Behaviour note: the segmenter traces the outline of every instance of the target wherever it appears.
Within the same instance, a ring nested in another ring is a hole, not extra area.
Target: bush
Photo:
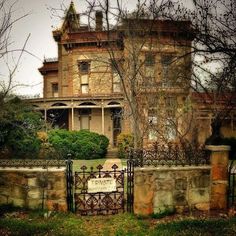
[[[33,110],[33,107],[16,97],[11,99],[6,99],[2,105],[0,115],[0,156],[2,155],[4,158],[6,153],[11,157],[16,158],[37,158],[40,148],[40,141],[37,136],[37,132],[44,127],[44,122],[41,118],[42,114]]]
[[[40,147],[40,141],[35,134],[30,135],[25,133],[20,129],[15,129],[15,132],[10,132],[8,136],[8,140],[7,145],[10,152],[14,158],[37,158],[39,153]]]
[[[117,140],[118,148],[118,152],[119,158],[125,158],[126,156],[126,151],[131,147],[133,147],[133,136],[130,134],[126,133],[122,133],[118,135]]]
[[[104,135],[100,135],[96,133],[82,130],[83,131],[70,131],[59,129],[61,130],[53,130],[49,131],[48,136],[48,141],[60,155],[66,158],[68,153],[70,153],[74,159],[94,159],[101,158],[105,157],[105,156],[109,142],[108,138]]]

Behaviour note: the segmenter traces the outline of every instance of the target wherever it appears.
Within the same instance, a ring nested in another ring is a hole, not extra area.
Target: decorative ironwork
[[[111,171],[103,171],[103,168],[100,164],[95,170],[91,166],[90,170],[85,166],[81,166],[81,171],[75,172],[74,181],[75,179],[74,185],[75,191],[74,195],[75,205],[75,212],[81,215],[96,215],[101,214],[99,215],[115,214],[120,212],[124,212],[124,170],[118,170],[118,165],[113,165]],[[115,191],[108,191],[106,192],[102,190],[97,192],[93,192],[89,191],[88,186],[88,181],[93,179],[101,180],[105,178],[110,178],[115,180]]]
[[[72,155],[68,154],[68,160],[66,162],[66,172],[67,188],[67,203],[68,211],[69,211],[73,212],[74,208],[73,201],[73,183],[74,185],[73,176],[73,162],[70,158],[71,156]]]
[[[228,190],[228,207],[230,207],[235,206],[236,202],[236,161],[232,161],[230,165],[229,164],[228,173],[228,181],[229,185]]]
[[[173,146],[169,145],[170,146],[156,146],[152,149],[133,150],[133,149],[129,150],[129,160],[132,160],[133,164],[136,167],[151,166],[157,167],[158,166],[172,166],[201,165],[205,165],[209,164],[209,157],[208,153],[205,149],[201,148],[202,149],[196,149],[188,147],[189,148],[182,149],[177,146]]]
[[[127,212],[133,213],[133,207],[134,195],[133,191],[134,185],[134,167],[133,162],[132,160],[128,160],[127,163],[127,171],[126,169],[127,177]]]
[[[0,167],[5,168],[9,167],[13,168],[33,168],[38,167],[46,169],[46,168],[51,167],[55,167],[59,168],[67,166],[65,160],[57,159],[46,160],[38,159],[32,160],[34,159],[0,159]]]

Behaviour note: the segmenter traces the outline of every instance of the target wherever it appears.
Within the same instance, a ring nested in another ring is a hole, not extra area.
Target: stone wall
[[[67,210],[66,193],[66,175],[65,168],[51,168],[47,169],[37,168],[32,169],[26,168],[0,168],[0,204],[12,204],[16,206],[24,207],[32,209],[43,209],[65,211]]]
[[[150,168],[135,168],[134,179],[134,214],[148,215],[154,213],[159,213],[169,209],[174,209],[178,212],[182,212],[185,210],[193,209],[204,210],[209,210],[210,206],[211,166],[203,166],[201,167],[172,167],[168,168],[164,167]]]

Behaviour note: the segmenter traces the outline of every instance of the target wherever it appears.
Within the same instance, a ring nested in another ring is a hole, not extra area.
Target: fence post
[[[226,209],[227,207],[228,179],[228,165],[230,146],[220,145],[221,146],[207,145],[206,149],[211,151],[210,157],[211,169],[211,180],[210,209]]]
[[[127,161],[127,212],[133,213],[133,201],[134,195],[133,191],[134,185],[134,165],[132,160],[130,159],[128,160]]]
[[[74,207],[73,206],[73,181],[74,183],[73,178],[73,161],[71,159],[71,154],[69,154],[67,155],[66,166],[66,173],[67,189],[67,203],[68,211],[74,212],[73,211]]]

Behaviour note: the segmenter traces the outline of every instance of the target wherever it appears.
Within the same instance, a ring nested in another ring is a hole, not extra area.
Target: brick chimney
[[[102,31],[103,25],[103,15],[102,11],[96,11],[95,15],[96,23],[96,29],[95,27],[96,31]]]

